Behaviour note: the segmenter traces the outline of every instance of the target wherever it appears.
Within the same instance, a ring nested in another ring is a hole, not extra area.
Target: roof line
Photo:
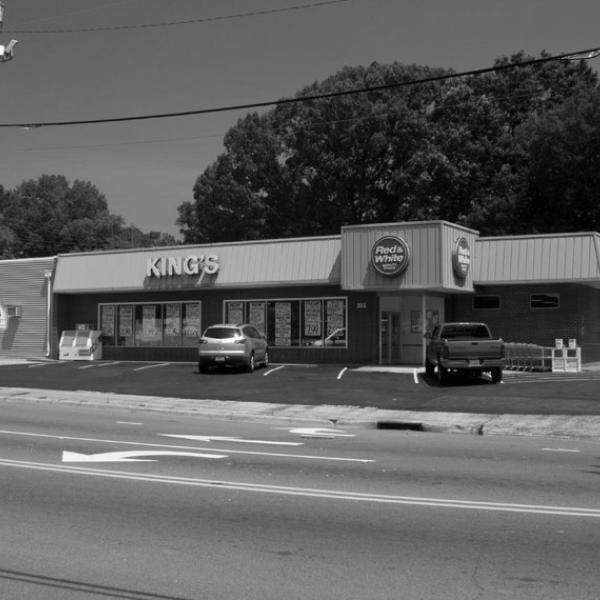
[[[329,240],[334,241],[342,239],[339,234],[324,236],[310,236],[298,238],[278,238],[258,240],[249,240],[200,244],[185,244],[170,246],[157,246],[137,248],[129,248],[113,249],[59,254],[58,257],[64,258],[65,257],[108,254],[151,252],[162,252],[178,250],[189,251],[200,248],[204,249],[221,248],[231,246],[240,246],[256,244],[262,245],[286,242],[291,243],[314,241],[324,241]]]

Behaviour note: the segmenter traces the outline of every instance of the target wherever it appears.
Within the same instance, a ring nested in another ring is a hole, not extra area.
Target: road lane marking
[[[275,367],[268,370],[264,373],[263,372],[263,376],[266,376],[274,372],[284,368],[285,365],[282,365]]]
[[[427,506],[433,508],[449,508],[501,512],[521,513],[557,516],[572,516],[590,518],[600,518],[600,509],[594,508],[528,504],[440,498],[402,496],[311,488],[283,486],[220,480],[212,480],[170,476],[92,468],[13,460],[0,458],[0,466],[41,471],[115,479],[182,485],[196,487],[244,491],[335,500],[344,500],[399,505]]]
[[[161,367],[168,366],[171,364],[167,362],[168,363],[162,363],[147,365],[133,369],[133,371],[139,371],[144,370]]]
[[[138,426],[142,426],[143,424],[142,422],[138,422],[122,421],[116,421],[116,424],[129,425]]]
[[[582,452],[578,449],[562,448],[542,448],[542,451],[553,452],[559,452],[574,453],[578,453]]]
[[[200,448],[193,446],[185,446],[127,441],[77,437],[14,431],[6,430],[0,430],[0,434],[30,437],[37,437],[45,439],[55,439],[63,441],[74,441],[96,443],[105,443],[131,446],[185,450],[215,452],[223,452],[229,454],[238,454],[270,457],[315,460],[341,462],[374,463],[375,459],[338,457],[318,455],[306,455],[255,451],[217,448]]]
[[[156,462],[154,459],[142,458],[150,456],[178,456],[217,459],[227,458],[227,455],[209,454],[201,453],[170,451],[157,451],[148,450],[144,451],[120,451],[90,454],[87,454],[75,452],[63,451],[62,456],[62,462]]]
[[[216,441],[240,443],[274,445],[291,446],[300,446],[304,444],[300,442],[270,441],[264,440],[253,440],[236,437],[216,436],[187,435],[183,434],[171,434],[157,433],[158,436],[207,442]]]
[[[302,437],[318,438],[322,438],[351,437],[355,437],[355,434],[350,434],[338,429],[324,428],[294,428],[289,430],[290,433],[298,434]]]

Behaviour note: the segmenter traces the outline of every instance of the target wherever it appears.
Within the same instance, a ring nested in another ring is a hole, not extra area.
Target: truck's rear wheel
[[[433,376],[435,371],[435,365],[432,363],[427,359],[425,361],[425,369],[426,375],[431,376]]]
[[[447,383],[448,379],[448,370],[442,366],[438,363],[437,368],[437,380],[440,385],[443,385]]]

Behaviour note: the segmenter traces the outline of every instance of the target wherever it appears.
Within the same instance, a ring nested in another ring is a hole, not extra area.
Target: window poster
[[[181,327],[180,304],[166,304],[165,311],[165,335],[171,337],[179,336]]]
[[[228,313],[227,318],[229,323],[235,324],[244,322],[243,302],[229,302],[227,305]]]
[[[327,336],[337,329],[344,327],[344,300],[327,300],[326,303],[327,329]]]
[[[144,340],[151,341],[160,338],[161,333],[157,326],[156,311],[156,306],[152,304],[153,305],[144,305],[142,315],[142,336]]]
[[[185,305],[185,316],[183,320],[183,335],[189,337],[198,337],[201,333],[201,307],[200,303],[189,303]]]
[[[115,306],[102,306],[102,320],[101,327],[103,334],[110,337],[114,336],[114,328]]]
[[[410,312],[411,318],[411,325],[410,331],[413,333],[417,333],[421,332],[422,326],[422,319],[420,310],[414,310]]]
[[[321,337],[321,300],[304,300],[304,336],[309,337]]]
[[[249,302],[249,323],[253,325],[257,328],[260,333],[265,334],[265,314],[266,302]]]
[[[275,345],[280,346],[291,346],[291,302],[275,302]]]
[[[430,332],[438,325],[440,320],[439,315],[439,310],[426,310],[426,331]]]
[[[119,337],[128,337],[132,336],[133,332],[133,305],[120,305],[119,308]]]

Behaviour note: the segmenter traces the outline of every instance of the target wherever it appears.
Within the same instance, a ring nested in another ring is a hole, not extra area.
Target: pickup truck
[[[424,334],[428,340],[425,363],[426,375],[436,375],[440,384],[446,383],[451,373],[469,374],[478,376],[485,372],[489,372],[493,383],[499,383],[502,379],[502,372],[504,365],[504,345],[502,340],[498,338],[493,338],[488,327],[483,323],[457,322],[437,325],[432,332]]]

